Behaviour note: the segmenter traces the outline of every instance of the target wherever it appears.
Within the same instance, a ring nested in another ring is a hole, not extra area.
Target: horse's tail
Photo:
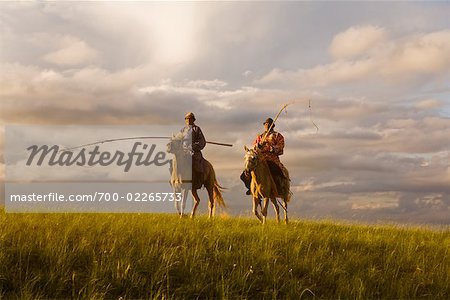
[[[221,187],[218,183],[216,179],[214,182],[213,193],[214,201],[220,206],[226,208],[226,205],[222,195],[223,187]]]
[[[213,194],[214,202],[216,203],[220,206],[226,208],[226,205],[222,195],[222,193],[225,188],[219,185],[219,184],[216,178],[215,172],[211,164],[212,177],[213,181]]]
[[[293,194],[294,193],[290,190],[289,190],[287,195],[286,198],[286,202],[290,202],[292,198]]]

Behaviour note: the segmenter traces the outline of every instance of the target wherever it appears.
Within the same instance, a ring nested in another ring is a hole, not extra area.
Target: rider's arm
[[[269,151],[277,155],[282,155],[284,151],[285,142],[284,141],[284,137],[280,134],[278,133],[274,143],[272,144]]]
[[[268,146],[267,141],[263,141],[263,138],[264,134],[259,134],[261,135],[257,135],[256,139],[254,140],[253,145],[254,149],[256,147],[260,150],[264,152],[265,151],[269,151],[269,147]]]
[[[199,151],[203,149],[206,145],[206,140],[200,128],[201,127],[197,127],[198,132],[197,132],[196,136],[195,141],[193,141],[192,147],[194,151]]]
[[[260,142],[262,138],[261,139],[261,135],[257,135],[253,143],[253,146],[257,145],[258,143],[259,145],[259,141]]]

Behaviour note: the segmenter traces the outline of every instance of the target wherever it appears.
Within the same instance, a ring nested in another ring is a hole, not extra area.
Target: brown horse
[[[251,173],[252,178],[250,188],[253,199],[253,212],[256,216],[264,225],[266,221],[269,198],[274,207],[276,214],[276,219],[278,224],[280,219],[279,214],[279,208],[276,197],[281,198],[283,201],[282,207],[284,211],[284,218],[286,225],[288,222],[287,205],[291,197],[291,193],[289,187],[289,180],[285,180],[286,187],[283,192],[279,192],[276,185],[269,168],[268,164],[257,149],[250,149],[245,146],[244,148],[246,152],[245,157],[245,170]],[[260,205],[262,217],[257,210]],[[261,206],[261,197],[264,201],[262,208]]]
[[[197,191],[201,186],[205,186],[209,197],[209,218],[213,217],[215,210],[215,203],[222,207],[226,207],[224,200],[221,193],[222,187],[218,184],[213,166],[206,160],[203,161],[204,166],[204,173],[201,179],[194,177],[198,174],[194,174],[192,170],[192,159],[189,153],[184,150],[182,145],[183,141],[182,136],[173,136],[167,146],[167,152],[173,154],[171,177],[170,182],[176,193],[183,193],[182,201],[175,201],[175,205],[179,215],[183,218],[186,199],[188,191],[191,190],[194,201],[193,208],[191,214],[192,219],[195,215],[196,211],[200,201]]]

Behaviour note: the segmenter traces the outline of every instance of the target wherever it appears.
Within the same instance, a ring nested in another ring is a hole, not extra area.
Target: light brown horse
[[[183,193],[182,201],[175,201],[175,205],[179,215],[183,218],[186,199],[188,191],[191,190],[194,202],[191,214],[192,219],[195,215],[196,211],[200,201],[197,191],[198,186],[205,186],[209,197],[209,218],[213,217],[215,210],[215,203],[222,207],[226,207],[224,200],[221,193],[222,187],[218,184],[213,166],[205,159],[204,162],[204,172],[203,177],[198,184],[197,188],[194,187],[193,183],[197,183],[198,178],[192,178],[196,175],[192,173],[192,159],[189,153],[184,150],[182,136],[173,136],[167,146],[167,152],[171,153],[175,156],[172,161],[172,169],[170,182],[176,193]]]
[[[245,146],[244,149],[246,151],[245,158],[245,170],[251,173],[251,181],[250,190],[252,194],[253,202],[253,212],[260,221],[264,224],[266,221],[269,198],[275,209],[277,224],[280,220],[279,213],[279,207],[276,198],[281,198],[284,203],[280,203],[284,211],[284,218],[286,225],[288,222],[287,205],[290,200],[291,196],[289,185],[289,180],[286,179],[285,183],[286,187],[282,193],[278,193],[276,184],[273,178],[268,165],[266,161],[257,149],[250,149]],[[262,217],[257,210],[260,205]],[[265,200],[261,208],[261,199]]]

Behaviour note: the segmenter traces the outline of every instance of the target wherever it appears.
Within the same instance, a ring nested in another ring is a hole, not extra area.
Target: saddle
[[[206,160],[203,156],[199,156],[197,157],[193,157],[192,174],[192,185],[193,189],[199,189],[203,186],[205,178],[206,168]]]
[[[267,162],[270,172],[275,183],[277,188],[278,194],[284,194],[289,193],[289,178],[286,178],[281,168],[275,162],[267,160],[266,162]]]
[[[192,162],[192,176],[191,180],[186,180],[188,179],[183,180],[183,183],[192,183],[192,188],[195,189],[199,189],[203,186],[205,178],[207,162],[205,158],[204,159],[201,155],[199,156],[193,157]],[[169,161],[169,174],[172,174],[173,170],[173,161],[171,158]]]

